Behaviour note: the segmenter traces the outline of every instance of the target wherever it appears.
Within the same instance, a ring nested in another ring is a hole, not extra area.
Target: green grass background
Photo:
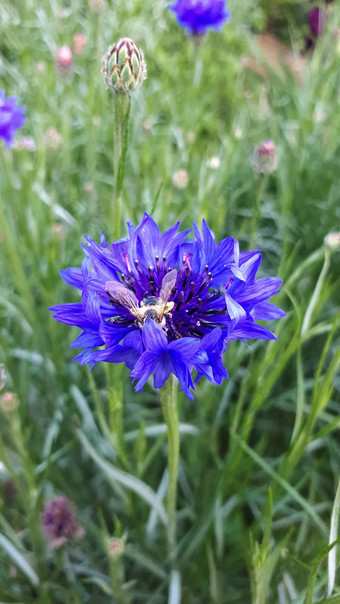
[[[0,7],[0,87],[26,107],[27,121],[15,138],[28,134],[36,140],[36,151],[1,148],[0,215],[0,359],[9,377],[4,391],[16,392],[21,403],[15,413],[0,416],[0,602],[107,603],[112,602],[301,604],[340,602],[339,586],[328,596],[330,523],[339,515],[335,495],[339,479],[340,378],[339,319],[340,253],[325,254],[324,237],[330,230],[340,230],[340,133],[339,104],[340,74],[339,9],[335,7],[313,55],[308,56],[299,82],[285,69],[268,69],[266,78],[243,68],[242,55],[261,57],[254,31],[266,18],[265,2],[229,0],[232,20],[218,33],[209,33],[196,51],[162,0],[109,1],[105,12],[96,16],[85,0],[3,0]],[[132,124],[123,199],[123,218],[138,223],[144,211],[151,212],[163,230],[179,218],[185,228],[205,217],[219,239],[228,235],[238,238],[242,251],[248,250],[252,230],[255,246],[264,250],[260,276],[279,275],[284,281],[282,292],[274,301],[286,310],[288,317],[272,325],[279,342],[254,342],[251,349],[232,341],[225,356],[230,378],[220,389],[202,380],[192,402],[180,395],[181,447],[178,507],[178,567],[172,573],[167,560],[165,527],[162,518],[166,484],[166,441],[158,393],[149,384],[143,393],[135,393],[125,366],[96,366],[92,373],[70,361],[75,353],[68,348],[78,331],[54,321],[47,309],[50,305],[77,300],[77,294],[62,282],[58,270],[80,265],[82,234],[112,238],[113,138],[113,103],[100,75],[100,59],[109,45],[124,35],[131,37],[144,50],[149,77],[132,99]],[[85,536],[52,553],[41,530],[40,515],[45,502],[62,492],[74,503]],[[275,140],[279,157],[278,170],[265,181],[253,172],[250,161],[255,145],[268,138]],[[88,38],[83,55],[74,55],[74,73],[68,80],[59,77],[53,54],[61,44],[72,45],[75,32],[84,32]],[[295,49],[301,45],[301,29],[294,28],[292,5],[276,6]],[[107,539],[125,536],[125,555],[115,559],[108,555]],[[52,126],[63,135],[59,150],[46,150],[45,131]],[[181,192],[172,185],[172,174],[179,169],[188,170],[189,186]],[[221,169],[213,171],[207,161],[214,155],[221,159]],[[201,69],[200,84],[194,85],[194,69]],[[45,73],[37,71],[37,61],[44,61]],[[258,202],[261,215],[253,222]]]

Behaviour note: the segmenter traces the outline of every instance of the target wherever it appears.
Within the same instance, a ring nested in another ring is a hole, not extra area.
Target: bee
[[[113,281],[107,281],[104,288],[114,303],[120,305],[129,310],[130,314],[136,318],[136,324],[141,328],[149,317],[163,328],[166,326],[166,317],[171,317],[171,311],[174,306],[174,302],[167,302],[176,283],[177,275],[177,270],[173,269],[163,277],[160,290],[159,297],[151,296],[144,299],[140,304],[135,294],[129,290],[121,283]]]

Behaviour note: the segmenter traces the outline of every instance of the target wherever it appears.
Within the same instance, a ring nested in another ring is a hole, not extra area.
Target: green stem
[[[165,383],[161,390],[160,396],[164,418],[167,427],[168,449],[168,487],[167,502],[168,524],[168,541],[169,557],[172,563],[175,561],[176,539],[176,511],[177,489],[177,484],[179,460],[179,453],[180,445],[179,428],[178,405],[177,401],[178,379],[172,374]]]
[[[260,178],[257,193],[255,200],[255,206],[251,224],[250,229],[250,238],[249,249],[252,249],[255,243],[256,231],[258,224],[258,222],[261,216],[261,203],[262,199],[268,180],[268,175],[261,175]]]
[[[114,239],[120,238],[122,205],[122,191],[125,172],[126,154],[127,156],[129,130],[130,108],[130,96],[123,94],[114,94],[114,175],[115,181],[114,194],[111,211],[111,216],[114,221]]]
[[[325,247],[325,258],[324,263],[311,299],[305,314],[301,330],[301,337],[305,334],[310,324],[313,314],[321,293],[328,271],[330,264],[330,254],[329,250]]]

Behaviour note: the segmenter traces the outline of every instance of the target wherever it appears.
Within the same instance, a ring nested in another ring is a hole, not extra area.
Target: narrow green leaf
[[[0,534],[0,545],[12,560],[17,567],[19,567],[35,587],[39,584],[39,579],[37,575],[29,563],[26,558],[4,535]]]
[[[168,604],[180,604],[181,602],[181,576],[179,572],[180,571],[173,570],[171,573],[170,577],[169,592]]]
[[[320,529],[323,534],[327,535],[327,529],[325,524],[316,512],[314,507],[305,499],[283,478],[263,459],[236,434],[230,431],[232,438],[236,440],[244,450],[259,466],[263,468],[268,475],[279,484],[280,484],[285,491],[290,494],[293,499],[300,505],[301,505]]]
[[[152,508],[156,509],[163,523],[166,524],[167,518],[165,510],[163,505],[156,493],[145,483],[132,475],[120,470],[102,458],[96,451],[82,432],[78,429],[77,434],[82,443],[90,456],[111,480],[118,483],[135,492],[143,499],[150,504]]]
[[[337,539],[338,533],[339,516],[340,508],[340,478],[339,481],[332,511],[331,520],[330,531],[329,544],[333,543]],[[328,555],[328,590],[327,595],[330,596],[333,591],[335,583],[336,569],[336,558],[337,548],[335,545],[330,551]]]

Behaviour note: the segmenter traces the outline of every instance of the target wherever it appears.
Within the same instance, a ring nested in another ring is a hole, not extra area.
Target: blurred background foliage
[[[326,6],[325,33],[317,39],[314,50],[307,52],[308,12],[314,4],[307,1],[229,0],[232,19],[220,33],[211,32],[195,47],[162,0],[89,0],[2,0],[0,7],[0,87],[24,104],[27,118],[12,149],[0,148],[1,165],[0,236],[0,361],[6,366],[7,382],[3,390],[16,393],[20,405],[12,412],[2,413],[0,428],[0,596],[1,602],[165,602],[169,602],[280,603],[340,602],[340,588],[327,588],[334,580],[332,553],[328,556],[332,512],[334,525],[339,510],[335,497],[339,476],[340,379],[339,320],[340,254],[324,248],[324,236],[340,227],[339,185],[340,163],[339,81],[340,71],[339,10],[335,3]],[[100,59],[109,45],[122,36],[130,36],[144,50],[149,77],[132,100],[132,124],[124,194],[124,220],[139,221],[144,211],[151,212],[163,230],[179,218],[184,228],[205,217],[219,239],[230,234],[239,240],[242,251],[252,245],[263,250],[262,276],[278,274],[285,282],[276,303],[285,309],[288,317],[273,328],[280,341],[253,343],[252,350],[232,342],[226,354],[230,380],[219,389],[202,380],[193,403],[181,396],[181,456],[178,505],[179,567],[172,573],[167,560],[163,502],[166,488],[166,442],[158,394],[149,384],[143,393],[135,393],[125,366],[97,366],[92,373],[70,361],[75,354],[68,347],[78,331],[54,322],[46,308],[78,297],[60,280],[59,269],[80,265],[82,234],[99,239],[100,230],[111,239],[110,209],[113,181],[113,147],[112,100],[101,79]],[[74,505],[84,536],[52,552],[41,529],[41,513],[45,503],[60,493],[66,495]],[[267,178],[253,173],[251,159],[255,146],[267,138],[276,142],[278,170]],[[56,52],[61,45],[73,46],[73,35],[80,32],[87,36],[82,55],[74,53],[72,72],[66,73],[56,67]],[[184,189],[175,188],[173,173],[186,169],[189,181]],[[124,554],[112,555],[111,538],[124,538]],[[34,138],[34,150],[29,151],[22,137]],[[211,157],[219,157],[220,168],[211,168]]]

